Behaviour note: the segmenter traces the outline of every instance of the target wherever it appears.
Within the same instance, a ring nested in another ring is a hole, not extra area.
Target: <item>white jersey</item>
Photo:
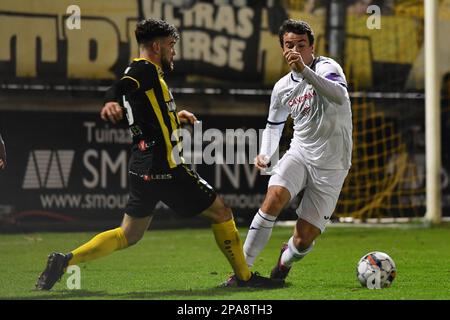
[[[351,165],[352,139],[352,119],[350,99],[347,90],[346,78],[340,65],[331,58],[321,57],[316,57],[310,67],[305,67],[302,73],[290,72],[278,81],[273,88],[268,119],[268,123],[263,135],[263,140],[260,153],[271,157],[278,146],[284,124],[289,115],[293,118],[294,126],[294,133],[290,147],[290,152],[294,152],[307,163],[320,169],[349,169]]]

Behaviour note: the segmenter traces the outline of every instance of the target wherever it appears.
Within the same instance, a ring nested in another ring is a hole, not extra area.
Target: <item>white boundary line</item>
[[[339,222],[332,222],[327,224],[327,228],[343,227],[368,228],[423,228],[431,225],[425,221],[423,217],[421,218],[395,218],[367,219],[364,223],[360,219],[356,219],[349,217],[345,218],[339,218]],[[286,221],[277,221],[275,226],[284,227],[295,227],[297,220],[288,220]],[[450,222],[450,217],[443,217],[441,222]]]

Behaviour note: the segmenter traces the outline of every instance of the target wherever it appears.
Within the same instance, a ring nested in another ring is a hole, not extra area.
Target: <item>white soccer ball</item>
[[[395,264],[393,260],[390,256],[385,253],[374,251],[376,252],[371,252],[363,256],[358,263],[357,268],[357,276],[362,286],[371,289],[379,289],[389,287],[392,283],[396,276],[396,268]]]

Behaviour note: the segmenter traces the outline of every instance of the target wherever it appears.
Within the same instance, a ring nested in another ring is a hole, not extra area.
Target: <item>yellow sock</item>
[[[251,275],[251,273],[246,263],[243,251],[242,243],[237,229],[235,225],[234,218],[225,222],[217,224],[212,224],[212,227],[215,238],[218,245],[228,260],[232,267],[236,276],[240,279],[245,281],[249,279]]]
[[[81,262],[84,262],[96,259],[107,255],[117,250],[123,249],[128,246],[128,242],[123,231],[121,227],[98,234],[88,242],[74,250],[70,253],[73,255],[68,264],[69,265],[75,265]]]

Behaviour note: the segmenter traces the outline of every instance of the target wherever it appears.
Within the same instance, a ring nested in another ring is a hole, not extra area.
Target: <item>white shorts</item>
[[[345,169],[323,169],[317,168],[305,163],[302,158],[294,155],[288,151],[280,160],[273,170],[273,174],[269,181],[268,186],[281,186],[287,189],[291,196],[291,200],[301,191],[304,189],[304,194],[299,206],[296,211],[298,217],[310,223],[318,228],[323,232],[334,211],[345,179],[349,170]]]

